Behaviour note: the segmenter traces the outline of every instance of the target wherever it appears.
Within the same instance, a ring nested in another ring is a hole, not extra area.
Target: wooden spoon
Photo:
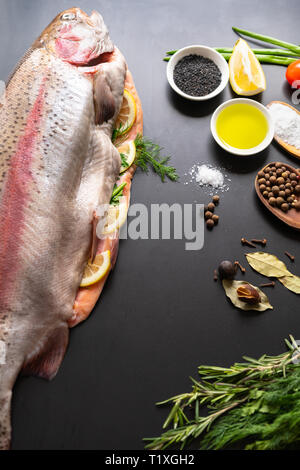
[[[291,154],[296,157],[300,159],[300,149],[299,149],[294,146],[287,143],[275,134],[274,138],[278,143],[280,145]],[[268,109],[272,104],[280,104],[286,106],[290,108],[294,111],[300,116],[300,112],[297,109],[290,105],[284,102],[280,101],[272,101],[267,105]]]
[[[296,229],[300,230],[300,212],[293,208],[288,210],[287,212],[283,212],[280,208],[274,207],[269,204],[268,199],[265,199],[261,192],[259,188],[258,180],[259,178],[257,174],[255,181],[255,186],[256,192],[258,196],[265,206],[278,218],[288,225]],[[288,170],[300,176],[300,170],[294,168],[288,164],[282,163]],[[270,166],[274,166],[276,162],[268,163],[261,171]],[[299,202],[300,199],[300,195],[296,197]],[[300,179],[299,182],[300,185]]]

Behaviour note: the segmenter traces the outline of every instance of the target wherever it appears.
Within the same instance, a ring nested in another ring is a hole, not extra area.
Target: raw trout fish
[[[107,236],[100,240],[95,238],[96,209],[101,204],[109,204],[115,183],[127,182],[124,195],[129,205],[131,179],[136,168],[133,164],[118,181],[121,162],[119,154],[111,139],[122,101],[125,87],[132,93],[137,105],[137,115],[135,123],[126,138],[130,140],[142,133],[142,108],[123,56],[111,41],[108,31],[99,13],[94,12],[89,16],[78,8],[73,8],[60,13],[44,31],[21,60],[8,82],[5,99],[0,106],[0,378],[0,449],[9,449],[11,436],[10,412],[12,389],[19,372],[50,379],[57,373],[67,347],[70,327],[75,326],[90,314],[103,288],[107,275],[94,285],[84,288],[79,287],[84,269],[93,249],[94,254],[110,249],[112,267],[115,262],[118,249],[118,237]]]

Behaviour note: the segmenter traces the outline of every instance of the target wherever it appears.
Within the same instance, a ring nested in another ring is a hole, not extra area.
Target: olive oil
[[[265,115],[257,108],[249,104],[241,103],[237,103],[229,106],[222,110],[217,118],[216,127],[217,133],[222,142],[232,147],[240,149],[248,149],[258,146],[265,138],[268,131],[268,124]]]

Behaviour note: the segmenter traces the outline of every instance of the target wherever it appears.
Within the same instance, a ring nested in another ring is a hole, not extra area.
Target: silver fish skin
[[[50,379],[56,374],[65,353],[69,336],[68,322],[73,315],[73,305],[86,263],[90,255],[94,214],[99,204],[108,204],[120,171],[120,156],[110,139],[122,101],[126,69],[125,59],[111,41],[102,17],[95,11],[89,16],[76,7],[58,15],[35,42],[20,62],[8,82],[5,101],[0,110],[0,449],[8,449],[11,439],[10,406],[13,385],[19,373],[31,374]]]

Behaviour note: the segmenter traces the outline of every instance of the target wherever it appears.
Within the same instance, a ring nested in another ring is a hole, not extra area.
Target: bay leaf
[[[284,277],[293,276],[288,270],[285,264],[281,261],[275,256],[271,254],[264,252],[255,252],[253,253],[249,253],[245,254],[248,262],[252,268],[261,274],[270,277],[274,277],[279,278]]]
[[[300,294],[300,277],[295,275],[290,275],[292,276],[286,276],[278,278],[279,281],[288,289],[297,294]]]
[[[269,302],[269,300],[265,293],[257,287],[250,284],[244,281],[233,280],[229,280],[223,279],[222,283],[224,289],[227,296],[236,307],[246,311],[252,310],[259,311],[264,311],[268,309],[273,309],[272,305]],[[253,287],[260,293],[261,301],[257,304],[249,304],[240,300],[238,297],[237,292],[238,287],[247,284]]]

